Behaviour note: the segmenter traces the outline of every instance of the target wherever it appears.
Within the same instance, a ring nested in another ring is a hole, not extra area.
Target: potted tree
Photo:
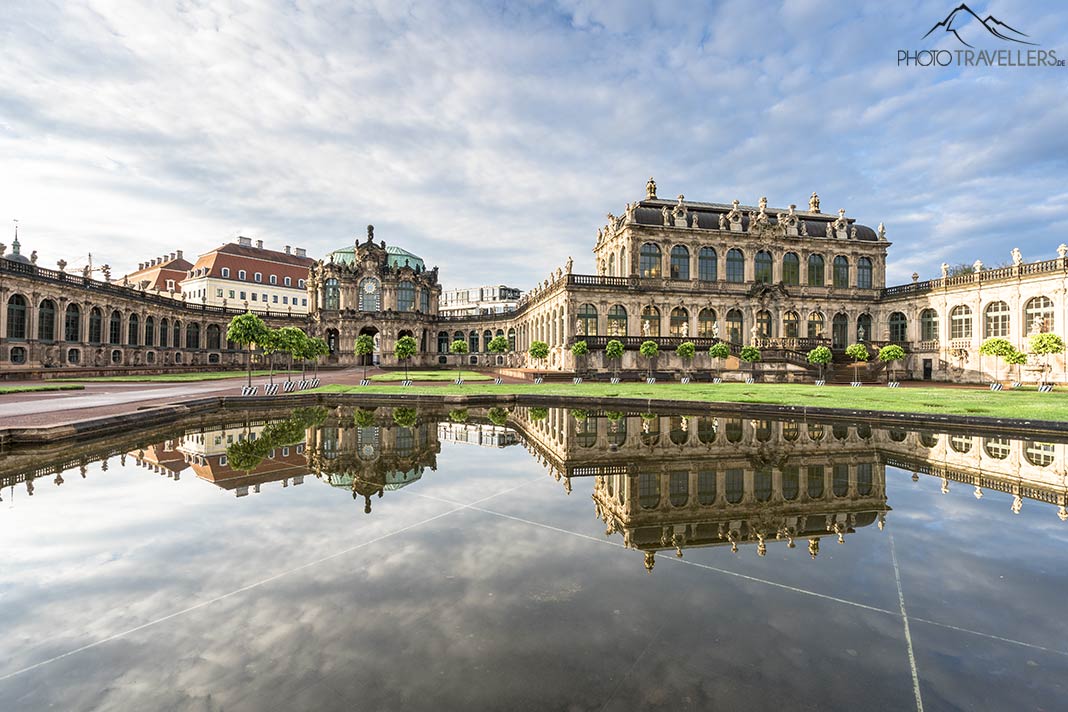
[[[1012,388],[1018,388],[1022,385],[1021,380],[1020,366],[1027,364],[1027,354],[1024,352],[1014,350],[1013,352],[1004,357],[1007,364],[1009,365],[1016,366],[1016,377],[1012,384]]]
[[[468,343],[462,339],[455,339],[450,345],[450,353],[458,355],[458,372],[455,384],[462,385],[463,381],[462,374],[463,358],[469,351]]]
[[[586,362],[589,352],[587,341],[581,340],[574,343],[571,347],[571,352],[575,357],[577,367],[580,362],[582,365],[581,371],[577,368],[578,373],[573,381],[576,385],[582,382],[582,375],[586,370]]]
[[[845,354],[854,360],[854,381],[850,384],[855,387],[860,387],[858,371],[859,363],[868,361],[870,355],[866,345],[859,343],[853,343],[845,349]]]
[[[282,351],[287,355],[287,373],[284,388],[287,393],[292,387],[292,376],[293,360],[301,350],[301,345],[308,337],[302,330],[296,327],[289,326],[278,329],[278,333],[282,344]]]
[[[1050,354],[1064,353],[1065,343],[1061,337],[1052,333],[1038,333],[1031,335],[1029,342],[1030,349],[1033,354],[1043,356],[1043,369],[1039,387],[1040,392],[1051,392],[1053,388],[1052,383],[1048,383],[1046,379],[1050,370],[1049,359]]]
[[[418,345],[414,337],[406,335],[401,337],[396,341],[394,349],[394,354],[396,358],[404,363],[405,371],[405,377],[402,386],[410,386],[411,382],[408,377],[408,365],[410,360],[417,352]]]
[[[749,364],[751,369],[756,368],[752,365],[761,360],[761,353],[758,347],[750,345],[748,346],[743,346],[739,354],[740,360]],[[752,383],[755,379],[752,373],[746,378],[746,383]]]
[[[612,378],[612,384],[619,384],[619,370],[624,352],[625,348],[622,342],[616,339],[612,339],[606,343],[604,352],[606,360],[613,362],[614,366],[614,375]]]
[[[491,339],[486,346],[486,350],[492,353],[496,356],[500,356],[508,352],[510,345],[506,336],[498,335]],[[495,380],[496,385],[502,383],[501,370],[497,366],[497,376]]]
[[[696,348],[693,342],[688,341],[679,344],[676,349],[676,353],[682,362],[683,366],[683,375],[680,381],[685,384],[690,382],[689,370],[696,353]]]
[[[982,342],[979,348],[980,355],[991,355],[995,357],[995,368],[994,377],[990,387],[992,391],[1003,390],[998,378],[999,364],[1001,359],[1006,358],[1016,351],[1012,344],[1007,339],[996,337],[991,337]]]
[[[816,385],[821,386],[825,385],[824,367],[831,362],[833,355],[831,349],[826,346],[818,346],[808,352],[807,356],[809,363],[819,366],[819,378],[816,382]]]
[[[267,327],[260,317],[250,312],[232,317],[227,330],[227,340],[246,347],[248,370],[247,392],[251,394],[252,390],[251,383],[252,366],[251,349],[252,344],[258,344],[266,337]]]
[[[659,351],[657,343],[651,340],[646,340],[640,345],[639,352],[647,361],[649,367],[647,373],[647,383],[651,384],[655,383],[655,378],[653,375],[653,371],[655,364],[655,360]]]
[[[904,359],[906,355],[902,347],[896,344],[889,344],[884,346],[879,350],[878,355],[879,360],[887,365],[888,371],[887,383],[888,387],[897,387],[896,373],[893,364]]]
[[[369,358],[374,352],[374,338],[369,334],[360,334],[356,340],[354,348],[355,354],[363,360],[364,371],[361,385],[371,385],[367,375]]]
[[[549,347],[547,343],[539,340],[534,340],[530,345],[528,352],[529,356],[543,369],[544,360],[549,356]],[[543,382],[543,375],[536,373],[534,381],[536,385]]]
[[[321,358],[330,354],[330,348],[328,343],[322,338],[317,337],[310,340],[309,349],[309,355],[314,359],[313,363],[314,371],[314,385],[318,386],[318,366]]]
[[[711,358],[719,362],[719,372],[722,372],[724,362],[730,355],[730,347],[726,342],[718,341],[709,347],[708,353]],[[712,379],[713,384],[721,382],[721,377],[715,374]]]

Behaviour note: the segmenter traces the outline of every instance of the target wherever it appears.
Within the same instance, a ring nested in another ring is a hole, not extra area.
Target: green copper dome
[[[389,266],[396,268],[408,266],[417,271],[425,271],[426,267],[422,258],[400,247],[389,245],[385,248]],[[355,260],[355,246],[348,246],[328,253],[327,261],[331,260],[336,263],[352,264]]]

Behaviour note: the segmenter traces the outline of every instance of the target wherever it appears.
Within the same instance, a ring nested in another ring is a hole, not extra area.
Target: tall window
[[[862,257],[858,259],[857,268],[857,287],[863,289],[871,289],[873,285],[872,274],[872,263],[870,259],[866,257]]]
[[[164,348],[168,346],[169,326],[169,321],[165,318],[160,320],[159,339],[159,346]]]
[[[155,318],[149,315],[145,320],[145,325],[144,338],[143,342],[145,346],[155,346]]]
[[[726,323],[727,322],[727,338],[730,342],[741,345],[743,336],[743,316],[741,310],[733,309],[727,313]]]
[[[639,266],[639,275],[643,277],[656,278],[661,277],[662,266],[661,249],[655,244],[647,243],[642,245],[640,249]]]
[[[921,340],[926,341],[939,340],[938,316],[937,311],[931,308],[928,308],[921,311],[920,319],[921,329]]]
[[[414,310],[415,304],[415,287],[413,282],[406,280],[399,282],[397,288],[397,311],[406,312]]]
[[[340,307],[340,288],[338,280],[334,278],[330,278],[325,281],[324,286],[324,309],[329,310],[338,310]]]
[[[641,315],[642,325],[642,335],[656,337],[660,336],[660,312],[655,306],[646,306],[642,311]]]
[[[381,286],[377,279],[367,277],[361,280],[359,286],[358,306],[360,311],[369,312],[381,311]]]
[[[833,265],[833,284],[835,288],[849,288],[849,264],[848,259],[844,256],[839,255],[834,258]]]
[[[756,317],[757,332],[758,336],[765,338],[770,338],[772,335],[772,324],[773,320],[770,311],[766,310],[761,310],[757,312]]]
[[[515,352],[516,348],[516,329],[511,327],[508,331],[507,336],[510,350]]]
[[[680,307],[676,307],[670,312],[669,331],[670,336],[679,337],[690,336],[688,324],[689,320],[689,315],[687,309]]]
[[[172,331],[172,343],[174,348],[181,348],[181,323],[179,320],[175,320],[173,324]]]
[[[848,344],[848,316],[843,313],[837,313],[832,320],[832,348],[839,349],[844,349]]]
[[[55,303],[50,300],[43,300],[40,304],[38,311],[38,339],[44,341],[55,341],[55,326],[56,314]]]
[[[121,341],[122,317],[120,312],[116,310],[111,313],[109,324],[109,344],[115,345],[119,345]]]
[[[222,348],[221,341],[221,328],[215,324],[207,326],[206,333],[206,346],[208,349],[217,350]]]
[[[960,305],[953,308],[950,314],[951,330],[951,339],[967,339],[972,337],[972,310],[966,305]]]
[[[608,258],[607,271],[608,276],[615,276],[615,254],[611,253]]]
[[[702,281],[715,281],[717,278],[717,254],[714,248],[708,247],[704,247],[700,249],[698,256],[698,278]]]
[[[745,281],[744,268],[744,256],[740,249],[732,249],[728,251],[726,259],[726,278],[728,282],[737,283],[742,283]]]
[[[865,313],[858,316],[857,323],[857,342],[863,342],[872,340],[872,319],[871,315]]]
[[[772,258],[770,253],[765,251],[757,251],[754,262],[754,275],[755,281],[759,283],[770,284],[772,281]]]
[[[64,334],[64,340],[69,342],[80,341],[81,310],[77,304],[72,303],[67,306],[65,311]]]
[[[783,258],[783,271],[782,280],[785,285],[800,285],[800,266],[798,254],[791,252],[787,252]]]
[[[787,338],[795,338],[799,337],[799,315],[793,311],[787,311],[783,316],[783,336]]]
[[[811,254],[808,259],[808,286],[824,286],[824,258],[818,254]]]
[[[690,277],[690,267],[689,263],[690,257],[689,251],[685,246],[677,245],[671,248],[670,259],[671,279],[688,280]]]
[[[12,339],[27,339],[27,314],[28,310],[26,298],[19,294],[14,294],[9,298],[7,306],[7,330],[6,337]]]
[[[627,313],[625,308],[620,305],[615,305],[609,309],[607,317],[607,327],[609,336],[625,336],[627,333]]]
[[[894,342],[903,342],[907,341],[907,317],[902,312],[892,312],[889,318],[889,326],[890,340]]]
[[[130,314],[128,325],[127,341],[128,345],[133,346],[138,345],[140,332],[140,320],[138,314]]]
[[[999,337],[1009,337],[1010,316],[1011,312],[1008,304],[1002,301],[997,301],[989,304],[986,308],[984,313],[985,317],[984,322],[984,338]]]
[[[717,316],[715,311],[710,308],[701,309],[698,316],[698,331],[697,336],[703,338],[711,338],[715,336],[715,325],[717,321]]]
[[[103,343],[103,319],[101,310],[97,308],[93,308],[90,313],[89,320],[89,343],[99,344]]]
[[[479,335],[477,331],[473,330],[469,334],[469,350],[471,353],[475,353],[479,351]]]
[[[592,304],[581,304],[578,309],[578,329],[577,336],[598,336],[597,326],[598,314],[596,307]]]
[[[424,313],[430,313],[430,293],[428,289],[424,287],[425,288],[420,289],[420,311]]]
[[[200,348],[200,328],[198,323],[191,323],[187,325],[186,332],[186,347],[194,349]]]
[[[822,313],[817,311],[813,311],[808,315],[807,326],[807,334],[808,338],[822,338],[824,335],[824,317]]]
[[[1054,327],[1054,308],[1052,300],[1044,296],[1040,296],[1030,299],[1025,306],[1025,326],[1029,333],[1036,331],[1041,332],[1051,332]]]

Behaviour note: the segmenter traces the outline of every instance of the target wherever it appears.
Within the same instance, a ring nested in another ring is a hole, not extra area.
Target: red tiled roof
[[[313,259],[277,251],[244,246],[234,243],[229,243],[200,256],[195,264],[190,267],[191,271],[205,270],[206,276],[223,279],[222,268],[229,268],[229,279],[239,282],[238,274],[241,269],[247,272],[244,282],[256,284],[253,279],[254,273],[259,272],[264,276],[259,284],[273,286],[283,286],[285,277],[291,277],[291,288],[298,288],[298,280],[307,278],[309,269],[314,263]],[[273,274],[278,277],[278,285],[270,285],[268,277]]]

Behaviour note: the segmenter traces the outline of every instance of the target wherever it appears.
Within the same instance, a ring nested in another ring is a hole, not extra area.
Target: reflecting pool
[[[0,639],[0,710],[761,710],[1066,710],[1068,638],[1062,616],[1068,583],[1067,443],[1019,439],[996,433],[916,431],[877,424],[801,421],[547,408],[445,410],[341,407],[280,413],[227,411],[144,432],[0,455],[0,533],[5,544],[0,589],[6,619]]]

